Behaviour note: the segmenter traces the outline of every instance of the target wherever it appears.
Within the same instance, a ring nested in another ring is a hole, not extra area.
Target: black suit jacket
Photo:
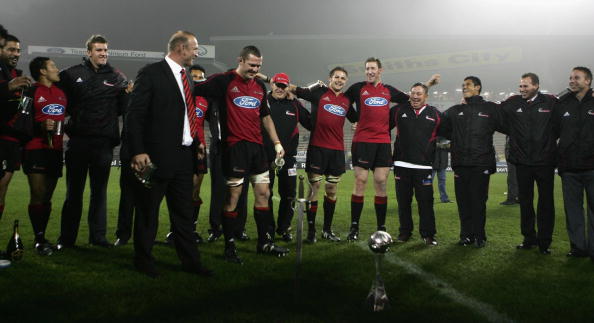
[[[183,163],[179,162],[182,155],[182,143],[184,120],[186,112],[184,100],[171,69],[166,61],[163,60],[146,66],[139,71],[131,96],[126,118],[126,125],[124,138],[127,150],[130,157],[143,153],[148,154],[152,162],[158,168],[153,176],[161,178],[171,178]],[[195,153],[197,140],[195,139],[191,147],[193,151],[192,156],[196,157]],[[194,87],[189,77],[190,88]]]

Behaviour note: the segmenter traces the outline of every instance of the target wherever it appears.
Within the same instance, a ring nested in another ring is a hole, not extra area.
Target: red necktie
[[[420,109],[414,109],[414,111],[417,117],[420,113]]]
[[[190,127],[191,138],[197,138],[198,128],[198,124],[195,110],[194,99],[190,88],[185,69],[181,69],[181,74],[184,91],[185,100],[187,108],[187,114]]]

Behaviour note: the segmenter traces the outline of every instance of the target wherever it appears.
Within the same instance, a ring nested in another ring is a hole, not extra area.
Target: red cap
[[[288,86],[290,83],[289,77],[287,74],[283,73],[278,73],[273,76],[272,81],[273,83],[277,83],[284,84]]]

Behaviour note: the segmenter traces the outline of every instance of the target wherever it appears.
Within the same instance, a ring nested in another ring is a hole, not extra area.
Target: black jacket
[[[557,137],[553,132],[553,126],[552,122],[553,110],[556,100],[554,96],[538,93],[534,101],[529,102],[518,95],[510,97],[502,103],[502,110],[504,113],[504,127],[509,136],[509,156],[506,155],[507,161],[513,164],[532,166],[554,166],[556,163],[556,141]]]
[[[463,166],[477,166],[490,168],[491,172],[495,172],[495,150],[493,146],[493,135],[495,131],[505,132],[502,128],[502,113],[500,108],[494,103],[486,101],[480,96],[475,96],[466,99],[466,104],[461,104],[453,106],[443,113],[442,124],[439,131],[439,134],[451,140],[451,161],[452,167]]]
[[[88,59],[84,58],[82,64],[73,66],[61,72],[58,86],[63,89],[68,98],[69,106],[68,112],[71,117],[69,121],[65,126],[65,131],[70,137],[83,136],[104,137],[110,139],[113,146],[119,145],[119,124],[118,117],[125,109],[127,102],[127,96],[125,90],[127,86],[127,81],[124,75],[107,64],[102,66],[96,71]]]
[[[594,99],[592,96],[592,90],[591,88],[580,102],[573,93],[569,93],[561,97],[558,104],[556,105],[553,118],[554,122],[554,131],[559,134],[558,151],[558,166],[559,172],[568,171],[577,171],[594,170]]]
[[[311,130],[310,122],[310,114],[297,99],[290,100],[286,99],[279,100],[274,98],[270,92],[267,98],[271,113],[271,117],[274,123],[277,134],[285,152],[285,162],[289,167],[293,167],[297,150],[299,139],[298,122],[306,129]],[[269,162],[274,160],[276,154],[274,147],[267,132],[263,129],[263,140]]]
[[[392,107],[390,113],[390,128],[396,127],[396,137],[394,143],[393,160],[406,162],[418,165],[432,166],[435,158],[436,144],[436,135],[441,122],[441,115],[437,108],[427,104],[417,117],[413,108],[409,103]]]

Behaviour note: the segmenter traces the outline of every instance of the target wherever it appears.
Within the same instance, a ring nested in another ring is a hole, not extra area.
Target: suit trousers
[[[116,233],[116,237],[122,240],[128,241],[132,235],[132,228],[134,211],[133,192],[132,188],[136,180],[132,170],[129,166],[131,161],[123,160],[120,169],[120,196],[118,214],[118,220]]]
[[[160,205],[165,196],[170,211],[169,216],[175,238],[174,243],[176,251],[184,269],[191,270],[201,266],[200,257],[196,242],[193,234],[194,230],[193,220],[192,190],[193,184],[192,180],[193,172],[193,150],[189,147],[180,147],[181,152],[175,156],[179,163],[176,170],[171,178],[163,178],[155,177],[151,179],[151,185],[149,189],[138,181],[134,181],[134,198],[136,214],[134,224],[134,249],[135,253],[134,260],[136,266],[140,268],[150,268],[154,266],[154,259],[152,255],[152,250],[157,233]]]
[[[548,248],[551,243],[555,219],[554,196],[554,177],[555,175],[553,166],[537,166],[515,165],[519,192],[519,197],[521,216],[521,232],[524,237],[524,242],[534,243],[538,243],[541,248]],[[536,213],[534,209],[534,183],[536,182],[538,190],[538,199]],[[538,230],[538,234],[535,228],[535,220]]]
[[[399,230],[400,233],[410,235],[413,230],[413,224],[411,206],[413,194],[413,189],[417,202],[420,220],[419,223],[419,229],[421,237],[432,237],[436,234],[435,222],[435,218],[433,206],[433,188],[432,184],[433,180],[432,175],[433,169],[417,169],[401,167],[394,167],[395,177],[396,194],[398,203],[398,213],[400,225]]]
[[[486,204],[488,197],[488,192],[490,176],[490,171],[488,167],[474,166],[459,166],[454,168],[454,177],[456,197],[461,227],[460,238],[469,238],[473,239],[486,240],[485,226],[486,220]]]

